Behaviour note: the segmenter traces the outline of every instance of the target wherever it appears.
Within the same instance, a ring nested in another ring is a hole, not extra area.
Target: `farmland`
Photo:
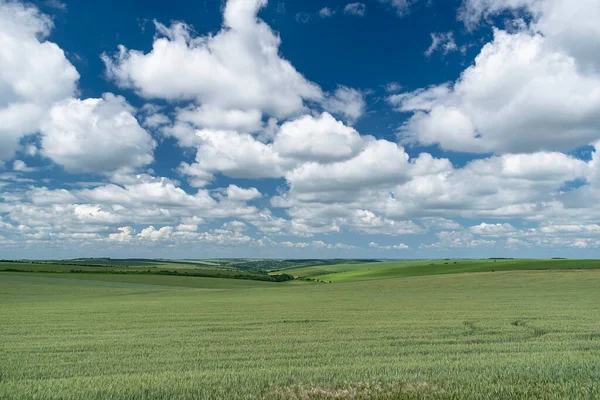
[[[43,263],[23,265],[20,272],[0,272],[0,399],[42,398],[79,399],[162,399],[171,398],[276,399],[345,398],[416,399],[600,399],[600,271],[598,262],[578,260],[440,260],[370,263],[321,263],[281,271],[294,275],[334,282],[330,284],[301,281],[279,282],[149,274],[102,273],[69,273],[71,265],[44,271]],[[149,268],[141,265],[121,268]]]
[[[485,272],[531,270],[600,269],[600,261],[596,260],[518,260],[509,259],[499,260],[489,259],[491,260],[429,260],[399,261],[372,263],[360,263],[340,264],[294,268],[286,270],[286,273],[299,277],[310,278],[316,278],[320,280],[338,282],[346,282],[362,280],[369,280],[447,274]]]

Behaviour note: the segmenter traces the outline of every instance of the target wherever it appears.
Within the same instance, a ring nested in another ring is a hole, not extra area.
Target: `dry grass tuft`
[[[444,393],[442,389],[435,385],[429,384],[426,382],[414,382],[401,385],[396,383],[390,384],[360,382],[351,384],[341,388],[331,388],[311,386],[278,387],[271,393],[272,397],[281,400],[311,400],[315,399],[330,400],[357,400],[380,399],[395,399],[409,397],[417,397]]]

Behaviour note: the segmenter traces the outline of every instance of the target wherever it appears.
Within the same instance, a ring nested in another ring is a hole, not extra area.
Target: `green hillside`
[[[325,281],[340,282],[408,277],[419,276],[464,273],[529,270],[566,269],[600,269],[600,260],[518,260],[435,260],[401,261],[355,264],[342,264],[299,268],[286,270],[286,273],[299,277],[312,278]]]

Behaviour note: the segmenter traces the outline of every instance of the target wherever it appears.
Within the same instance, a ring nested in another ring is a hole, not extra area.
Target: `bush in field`
[[[284,274],[271,275],[271,278],[272,276],[274,282],[281,282],[290,281],[295,279],[294,276],[287,274],[284,273]]]

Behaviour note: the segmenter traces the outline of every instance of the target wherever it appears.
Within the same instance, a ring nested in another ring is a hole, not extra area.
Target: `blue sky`
[[[0,0],[0,258],[63,258],[87,256],[197,258],[206,257],[362,257],[393,258],[480,257],[597,257],[600,244],[600,183],[596,150],[600,134],[600,41],[600,5],[594,0],[584,0],[575,8],[568,0],[403,0],[327,1],[258,0],[142,2],[132,1],[81,2]]]

